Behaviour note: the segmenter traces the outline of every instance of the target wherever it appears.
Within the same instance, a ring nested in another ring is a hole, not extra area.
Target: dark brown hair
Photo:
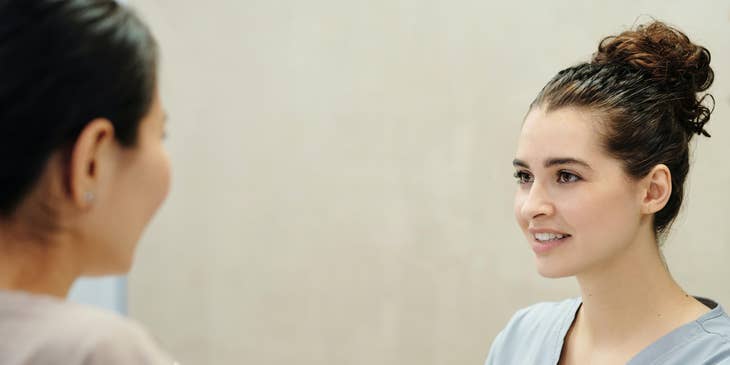
[[[689,142],[695,133],[710,137],[704,126],[709,121],[714,101],[711,95],[698,96],[713,83],[714,73],[710,66],[710,51],[691,42],[687,36],[678,30],[661,22],[656,21],[602,40],[591,61],[562,70],[543,88],[529,108],[541,108],[550,111],[565,107],[578,107],[596,113],[604,123],[602,130],[605,150],[613,157],[623,162],[627,175],[637,179],[646,176],[657,164],[665,164],[671,172],[672,192],[666,206],[655,214],[653,225],[656,234],[665,233],[678,214],[683,198],[683,187],[689,168]],[[713,102],[709,108],[702,103],[706,100]]]

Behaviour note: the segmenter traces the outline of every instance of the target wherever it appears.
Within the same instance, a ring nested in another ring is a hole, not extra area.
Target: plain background
[[[575,279],[545,280],[535,272],[532,255],[513,220],[512,202],[515,186],[511,164],[521,121],[532,98],[558,70],[589,58],[601,38],[655,17],[673,23],[711,51],[717,76],[712,91],[718,104],[708,128],[714,137],[697,139],[684,210],[664,251],[672,272],[689,293],[711,297],[730,307],[730,227],[727,210],[730,205],[730,124],[730,4],[726,1],[619,0],[598,2],[571,1],[403,0],[344,1],[340,0],[130,0],[152,27],[162,47],[161,90],[170,119],[168,145],[175,169],[171,194],[142,241],[129,283],[130,310],[183,364],[482,364],[491,342],[515,310],[536,302],[578,295]]]

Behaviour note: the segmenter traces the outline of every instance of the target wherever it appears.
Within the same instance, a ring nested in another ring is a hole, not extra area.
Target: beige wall
[[[481,364],[496,333],[516,309],[537,301],[558,299],[578,294],[573,279],[540,279],[512,217],[513,180],[511,162],[521,119],[535,93],[557,70],[589,57],[601,37],[627,28],[643,13],[674,23],[712,51],[717,77],[713,91],[719,103],[709,129],[714,136],[697,144],[687,206],[665,251],[673,272],[689,292],[712,297],[730,306],[730,226],[727,222],[730,203],[728,155],[730,151],[730,5],[725,1],[614,0],[591,5],[582,1],[517,2],[474,0],[450,1],[404,0],[230,0],[131,0],[150,23],[162,44],[162,93],[170,116],[168,145],[175,167],[172,194],[142,241],[137,262],[130,279],[130,311],[186,364]]]

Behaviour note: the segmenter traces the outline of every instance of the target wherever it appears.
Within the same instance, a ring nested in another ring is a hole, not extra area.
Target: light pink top
[[[172,365],[176,363],[158,347],[153,338],[136,323],[113,313],[87,306],[65,301],[52,297],[0,290],[0,365],[49,365],[53,364],[74,365],[159,365]]]

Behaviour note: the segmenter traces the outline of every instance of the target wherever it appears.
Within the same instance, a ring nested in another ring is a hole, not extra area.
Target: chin
[[[546,260],[540,258],[536,258],[536,268],[538,273],[542,276],[546,278],[563,278],[573,276],[575,275],[575,270],[565,265],[561,265],[555,262],[551,263]]]

